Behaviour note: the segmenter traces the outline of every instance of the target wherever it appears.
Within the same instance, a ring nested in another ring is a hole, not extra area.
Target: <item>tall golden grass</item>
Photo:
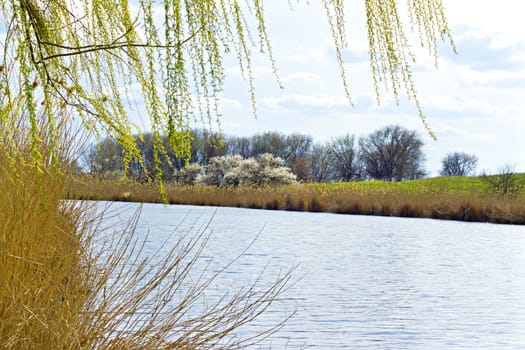
[[[299,211],[326,212],[349,214],[431,218],[440,219],[513,224],[525,224],[525,202],[523,195],[513,196],[505,196],[484,191],[452,191],[401,189],[391,186],[373,186],[369,187],[359,186],[319,186],[314,184],[277,187],[256,188],[252,187],[221,187],[199,186],[188,187],[166,186],[166,200],[172,204],[188,204]],[[162,202],[156,185],[120,180],[105,181],[85,176],[74,179],[67,187],[66,196],[70,198],[80,198],[98,200],[147,202]]]
[[[139,237],[134,233],[139,213],[120,229],[106,225],[106,221],[100,219],[100,210],[92,203],[62,200],[69,174],[67,154],[61,155],[62,172],[58,172],[52,164],[42,163],[40,172],[36,171],[31,156],[31,147],[20,136],[16,145],[11,142],[2,142],[0,148],[0,348],[13,349],[221,349],[250,347],[271,335],[282,323],[261,332],[242,338],[235,333],[242,326],[260,316],[288,285],[290,274],[276,276],[273,285],[261,287],[255,281],[236,293],[222,296],[210,304],[206,304],[205,293],[218,274],[195,279],[195,270],[198,258],[209,236],[207,228],[196,230],[194,236],[165,243],[163,247],[172,246],[165,253],[157,252],[154,263],[142,254],[146,237]],[[50,155],[45,153],[46,135],[42,135],[43,159],[50,159]],[[71,149],[71,138],[64,137],[63,150]]]

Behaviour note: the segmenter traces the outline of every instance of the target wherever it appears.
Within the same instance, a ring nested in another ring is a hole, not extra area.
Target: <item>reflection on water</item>
[[[156,251],[179,224],[178,232],[191,232],[191,227],[203,226],[212,217],[212,235],[200,259],[203,266],[209,264],[216,271],[241,255],[212,285],[208,297],[251,284],[265,268],[263,284],[273,282],[277,274],[297,265],[294,275],[298,281],[275,305],[254,324],[241,331],[252,332],[277,323],[295,309],[296,315],[267,343],[274,348],[304,348],[327,349],[345,348],[404,349],[462,349],[466,348],[525,349],[525,228],[517,226],[452,222],[423,219],[407,219],[238,209],[144,204],[138,230],[139,234],[150,232],[146,253]],[[115,203],[114,207],[129,207],[131,212],[137,205]]]

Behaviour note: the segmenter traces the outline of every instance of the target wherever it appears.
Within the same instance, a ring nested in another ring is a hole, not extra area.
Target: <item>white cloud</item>
[[[273,72],[271,67],[267,66],[262,66],[256,65],[258,66],[252,66],[251,71],[254,79],[261,79],[269,76],[273,76]],[[238,65],[233,65],[235,66],[230,66],[225,68],[225,75],[231,78],[248,78],[244,77]]]
[[[453,28],[465,27],[469,27],[474,29],[483,35],[490,35],[499,48],[515,45],[517,43],[525,41],[523,34],[523,0],[500,0],[496,3],[491,0],[444,0],[445,13],[449,22]]]
[[[345,107],[349,107],[349,102],[347,98],[322,95],[314,95],[286,94],[278,98],[265,98],[260,101],[262,106],[273,109],[280,108],[296,108],[300,107],[305,108],[313,107],[314,108],[329,109]]]
[[[298,63],[305,64],[303,63],[314,64],[327,64],[332,62],[334,60],[328,56],[327,51],[324,47],[318,48],[303,46],[298,46],[291,50],[291,53],[287,54],[286,58],[289,62],[294,63]]]
[[[290,74],[283,78],[283,82],[286,84],[304,84],[304,83],[308,84],[319,83],[322,79],[320,75],[316,73],[312,72],[301,71],[297,71]]]
[[[446,139],[450,139],[469,140],[469,142],[476,141],[488,142],[497,140],[497,136],[493,134],[474,131],[475,128],[464,128],[462,124],[469,123],[476,123],[477,121],[472,118],[461,120],[457,120],[453,123],[447,122],[448,123],[438,122],[434,123],[433,126],[434,130],[438,136],[438,140],[443,142],[439,143],[446,143]]]
[[[507,88],[518,88],[522,89],[525,85],[525,70],[519,71],[511,71],[500,69],[496,69],[482,72],[471,69],[469,66],[462,66],[457,69],[458,78],[464,85],[478,86],[476,87],[483,86],[498,88],[504,87]]]
[[[475,113],[480,116],[485,115],[494,115],[498,112],[499,108],[488,101],[470,97],[466,95],[454,94],[425,95],[422,99],[422,102],[425,107],[445,111],[451,111],[455,112],[459,111],[471,113]]]
[[[221,109],[229,109],[241,110],[243,107],[242,103],[237,99],[227,98],[222,97],[220,98],[219,99],[219,104]]]

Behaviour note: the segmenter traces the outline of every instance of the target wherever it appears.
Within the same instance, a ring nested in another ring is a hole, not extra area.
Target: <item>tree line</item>
[[[172,151],[154,153],[152,134],[135,135],[136,144],[141,153],[141,158],[134,158],[126,168],[122,146],[113,139],[108,137],[93,145],[83,154],[83,170],[95,176],[106,177],[116,177],[124,175],[139,180],[154,179],[160,172],[164,181],[180,181],[186,183],[191,179],[195,180],[200,172],[217,168],[217,164],[236,164],[243,160],[253,159],[259,161],[262,155],[269,154],[273,155],[280,166],[288,168],[299,181],[325,182],[336,181],[356,181],[370,179],[393,181],[422,178],[427,174],[424,168],[425,155],[422,150],[424,144],[420,136],[414,131],[395,125],[389,125],[359,138],[351,134],[340,136],[323,143],[314,142],[313,136],[295,133],[288,135],[274,131],[247,136],[223,136],[218,133],[200,129],[191,130],[191,152],[188,159],[177,157]],[[441,175],[467,175],[473,172],[478,161],[475,156],[460,152],[449,154],[443,158]],[[168,142],[166,137],[161,142]]]

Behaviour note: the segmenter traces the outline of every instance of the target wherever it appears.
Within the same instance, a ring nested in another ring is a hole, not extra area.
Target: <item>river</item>
[[[525,230],[523,226],[516,226],[417,219],[222,208],[144,204],[137,230],[138,235],[149,234],[145,254],[156,251],[170,237],[205,225],[210,220],[211,236],[199,258],[204,266],[212,266],[215,271],[238,257],[210,286],[209,295],[239,288],[253,282],[264,269],[262,284],[271,283],[279,273],[295,267],[292,277],[293,284],[275,304],[256,322],[238,332],[253,332],[281,321],[291,313],[295,314],[284,327],[264,344],[273,348],[354,349],[525,349]],[[114,203],[111,208],[120,209],[124,218],[137,208],[136,204]]]

